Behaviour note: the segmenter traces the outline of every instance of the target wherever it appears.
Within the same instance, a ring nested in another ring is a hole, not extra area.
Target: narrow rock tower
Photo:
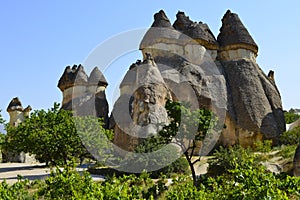
[[[24,109],[23,110],[22,104],[18,97],[16,97],[12,99],[7,108],[7,112],[9,113],[10,117],[9,125],[15,127],[16,127],[25,120],[26,117],[29,117],[29,114],[32,109],[31,106],[28,106]],[[24,153],[23,152],[19,153],[9,151],[9,149],[1,153],[2,154],[3,162],[19,162],[21,163],[28,162],[28,160],[34,160],[31,156],[27,155]]]
[[[230,145],[238,143],[245,147],[251,145],[256,141],[266,139],[273,140],[273,144],[278,144],[279,136],[285,129],[285,123],[280,94],[273,78],[268,77],[261,69],[256,62],[256,58],[258,51],[258,47],[249,33],[239,18],[237,14],[231,13],[228,9],[222,20],[222,25],[218,37],[218,41],[220,48],[218,58],[222,65],[227,84],[228,104],[228,114],[226,120],[226,129],[224,130],[222,139],[225,144]]]
[[[21,103],[18,97],[16,97],[12,99],[7,108],[7,112],[8,112],[10,116],[10,120],[9,124],[12,126],[17,127],[20,123],[24,121],[25,117],[28,117],[31,110],[32,110],[31,106],[27,106],[24,110]]]
[[[83,65],[74,65],[73,67],[67,66],[64,72],[59,81],[58,86],[61,91],[62,91],[63,95],[62,105],[62,109],[74,111],[75,115],[84,116],[93,116],[100,117],[104,119],[105,127],[109,126],[108,125],[108,103],[106,97],[105,90],[108,84],[104,76],[100,70],[96,67],[94,68],[89,76],[85,73]]]
[[[114,143],[121,148],[128,151],[132,151],[143,139],[155,134],[161,129],[163,125],[168,123],[168,119],[167,112],[165,108],[166,101],[170,96],[168,89],[153,59],[150,54],[146,54],[146,59],[142,62],[139,61],[131,66],[124,78],[120,86],[121,96],[116,102],[112,114],[111,125],[115,132]]]

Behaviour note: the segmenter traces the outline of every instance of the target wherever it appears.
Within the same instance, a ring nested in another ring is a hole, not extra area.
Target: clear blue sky
[[[209,1],[176,1],[172,0],[156,1],[135,1],[131,0],[121,1],[112,0],[108,1],[91,0],[87,1],[66,0],[62,1],[56,0],[42,1],[36,0],[18,1],[14,0],[8,1],[2,0],[0,4],[0,23],[1,29],[0,45],[1,70],[0,87],[0,107],[2,114],[7,120],[6,107],[12,98],[18,96],[21,100],[24,107],[29,104],[35,109],[48,109],[56,102],[62,102],[61,92],[57,87],[57,83],[64,70],[65,66],[82,63],[92,50],[98,45],[112,36],[128,30],[149,27],[153,21],[153,14],[163,8],[172,23],[178,10],[184,11],[193,21],[203,21],[209,25],[213,33],[217,36],[221,23],[221,19],[227,9],[239,14],[241,19],[259,46],[259,54],[257,62],[266,74],[272,68],[275,72],[275,79],[282,96],[284,110],[292,107],[300,108],[300,92],[298,92],[298,82],[300,75],[300,67],[298,63],[300,42],[300,22],[299,1],[262,1],[255,0],[249,1],[225,0]],[[111,72],[121,75],[126,71],[131,63],[140,58],[137,53],[122,59],[114,63],[119,65],[119,71]],[[110,83],[114,81],[114,75],[107,78]]]

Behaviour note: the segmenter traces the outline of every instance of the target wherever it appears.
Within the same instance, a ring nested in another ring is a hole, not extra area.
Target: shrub
[[[300,143],[300,126],[299,126],[289,131],[284,132],[280,137],[280,140],[282,144],[289,145],[295,145],[299,143]]]
[[[231,170],[240,169],[253,169],[259,165],[258,159],[259,160],[258,156],[252,153],[250,149],[246,149],[240,146],[234,146],[226,149],[222,147],[219,148],[213,155],[214,158],[209,161],[210,162],[209,171],[212,173],[218,174],[227,173]]]
[[[85,172],[82,175],[73,168],[67,167],[63,170],[57,168],[51,171],[50,177],[45,180],[45,184],[38,190],[38,196],[47,199],[103,199],[103,195],[101,191],[93,181],[89,173]]]
[[[289,111],[284,113],[285,120],[287,124],[293,123],[294,122],[300,118],[300,115],[296,114],[295,111],[296,110],[290,109]]]
[[[298,127],[300,126],[296,127],[292,130],[284,132],[280,137],[280,141],[282,144],[291,145],[295,145],[300,143],[300,127]]]
[[[20,176],[19,181],[12,185],[9,185],[5,180],[0,183],[0,199],[4,200],[19,199],[17,200],[30,199],[30,198],[29,194],[28,189],[30,185],[28,180],[26,180],[22,181]]]
[[[258,141],[254,143],[254,151],[257,151],[263,153],[267,153],[271,151],[272,149],[272,140],[266,140],[262,141]]]

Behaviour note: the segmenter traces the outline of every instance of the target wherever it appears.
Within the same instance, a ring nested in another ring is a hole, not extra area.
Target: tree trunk
[[[187,160],[192,174],[193,182],[194,186],[197,186],[197,179],[195,170],[194,165],[192,162],[191,158],[193,157],[189,157],[188,151],[187,150],[184,154]]]

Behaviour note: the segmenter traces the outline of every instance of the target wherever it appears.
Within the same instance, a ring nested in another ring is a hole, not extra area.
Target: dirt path
[[[25,178],[31,180],[39,179],[43,179],[50,175],[50,169],[44,167],[44,164],[33,164],[13,163],[0,163],[0,182],[4,180],[5,178],[8,183],[13,183],[17,181],[18,179],[18,175],[20,175]]]

